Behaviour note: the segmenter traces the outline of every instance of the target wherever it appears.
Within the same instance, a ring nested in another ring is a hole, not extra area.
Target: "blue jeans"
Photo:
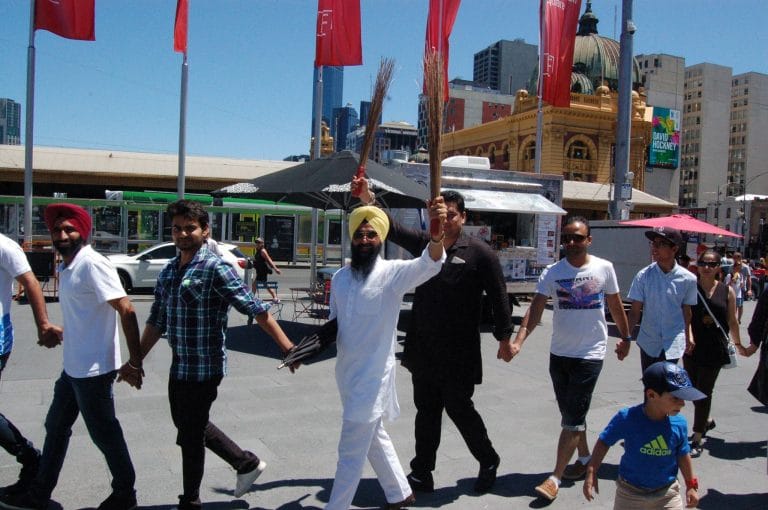
[[[120,424],[115,414],[113,387],[116,371],[98,376],[85,378],[73,378],[63,372],[55,384],[53,398],[45,422],[46,436],[37,477],[32,486],[31,490],[35,498],[41,501],[48,500],[56,485],[66,454],[74,422],[81,413],[90,436],[94,443],[104,455],[112,477],[113,494],[120,496],[134,494],[135,473]]]

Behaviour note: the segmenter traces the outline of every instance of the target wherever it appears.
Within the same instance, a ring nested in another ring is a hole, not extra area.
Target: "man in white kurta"
[[[350,216],[349,229],[352,240],[352,262],[334,274],[331,287],[330,318],[338,320],[336,377],[343,408],[343,422],[339,448],[339,458],[333,487],[326,510],[347,510],[352,503],[367,456],[389,501],[386,508],[401,508],[414,500],[411,490],[393,445],[382,424],[383,417],[393,421],[399,414],[395,383],[396,366],[394,352],[397,319],[404,294],[437,274],[445,258],[441,233],[435,236],[419,258],[411,260],[384,260],[377,256],[389,229],[388,218],[376,207],[359,207]],[[445,205],[437,201],[430,209],[431,217],[445,217]]]

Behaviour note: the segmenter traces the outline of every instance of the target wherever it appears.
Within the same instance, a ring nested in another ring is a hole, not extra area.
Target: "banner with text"
[[[653,107],[652,126],[652,139],[649,148],[649,166],[662,168],[677,169],[679,165],[680,155],[680,121],[681,115],[680,111],[661,107]]]

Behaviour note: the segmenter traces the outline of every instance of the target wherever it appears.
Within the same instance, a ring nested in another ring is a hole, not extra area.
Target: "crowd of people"
[[[565,218],[561,238],[565,256],[542,272],[532,301],[514,338],[509,302],[499,260],[486,244],[462,232],[467,215],[462,194],[449,190],[428,203],[429,216],[439,228],[428,232],[407,229],[379,207],[364,178],[354,178],[350,187],[363,204],[350,214],[351,262],[332,277],[329,320],[337,323],[335,376],[343,410],[335,478],[326,509],[345,510],[351,506],[367,458],[378,477],[389,509],[407,508],[420,492],[433,492],[443,412],[452,420],[479,466],[473,489],[479,494],[493,489],[501,461],[472,397],[482,379],[480,332],[482,296],[485,292],[493,308],[493,335],[498,342],[497,359],[511,363],[539,325],[547,302],[553,306],[549,372],[562,421],[552,474],[531,490],[546,500],[556,500],[563,479],[584,479],[583,496],[590,501],[598,489],[597,472],[609,448],[621,440],[624,450],[619,467],[614,509],[696,507],[699,489],[692,459],[700,455],[706,434],[717,425],[710,415],[714,387],[720,370],[730,364],[729,341],[741,356],[752,356],[762,344],[760,366],[748,389],[768,406],[768,371],[764,338],[768,332],[768,293],[762,293],[749,327],[749,345],[739,335],[743,301],[752,297],[751,273],[738,252],[725,272],[722,254],[708,248],[700,251],[693,267],[679,263],[683,242],[680,231],[659,227],[646,232],[654,262],[637,273],[629,289],[630,313],[625,312],[612,262],[588,253],[592,239],[588,220],[577,216]],[[49,204],[44,213],[54,249],[62,256],[59,271],[62,326],[50,324],[40,289],[18,244],[0,234],[0,376],[10,356],[14,338],[9,312],[14,279],[24,286],[38,327],[38,343],[48,348],[63,347],[63,366],[46,419],[42,453],[4,415],[0,414],[0,445],[22,465],[17,482],[0,490],[0,509],[46,509],[63,465],[73,425],[81,413],[91,439],[104,456],[112,478],[112,493],[97,507],[101,510],[137,509],[134,468],[114,406],[113,383],[121,380],[140,391],[144,375],[142,364],[160,338],[165,336],[173,354],[168,379],[168,402],[182,459],[179,510],[198,510],[207,448],[236,470],[234,496],[244,496],[267,465],[256,453],[241,448],[208,418],[227,368],[226,329],[231,308],[256,321],[286,355],[296,348],[269,312],[270,304],[257,299],[232,268],[209,248],[210,225],[207,211],[197,202],[180,200],[167,206],[173,240],[179,252],[159,274],[149,315],[141,332],[136,313],[112,265],[87,243],[93,226],[88,212],[73,204]],[[618,411],[590,447],[586,425],[591,399],[609,349],[606,307],[620,334],[613,353],[623,361],[637,342],[644,390],[641,404]],[[383,423],[400,415],[396,389],[396,328],[403,294],[416,287],[412,318],[407,331],[401,364],[410,371],[416,415],[414,424],[415,452],[407,476]],[[410,260],[386,260],[380,256],[385,239],[398,244],[415,256]],[[266,268],[277,269],[261,242],[257,257],[260,280],[266,279]],[[692,436],[681,411],[686,400],[695,402]],[[121,362],[120,328],[127,345],[128,361]]]

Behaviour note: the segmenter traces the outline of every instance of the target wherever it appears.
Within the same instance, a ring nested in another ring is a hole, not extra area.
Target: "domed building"
[[[568,184],[573,182],[588,183],[603,196],[612,185],[612,162],[615,143],[618,106],[617,99],[620,45],[617,41],[599,35],[597,31],[598,20],[592,11],[591,2],[587,2],[586,9],[580,20],[575,42],[571,82],[570,106],[564,108],[543,104],[542,173],[562,175],[565,181],[563,207],[571,213],[583,214],[590,219],[605,219],[608,208],[607,200],[585,201],[568,192],[569,187],[583,189],[590,186]],[[487,156],[493,169],[535,172],[537,105],[536,91],[538,71],[532,79],[532,90],[521,90],[517,92],[512,115],[495,121],[444,134],[442,138],[443,157],[458,155]],[[651,108],[646,112],[645,97],[641,94],[639,65],[633,60],[633,79],[630,157],[630,171],[634,173],[633,188],[643,191],[647,148],[651,138]],[[633,214],[670,212],[675,205],[661,200],[644,204],[633,198],[635,208]]]

